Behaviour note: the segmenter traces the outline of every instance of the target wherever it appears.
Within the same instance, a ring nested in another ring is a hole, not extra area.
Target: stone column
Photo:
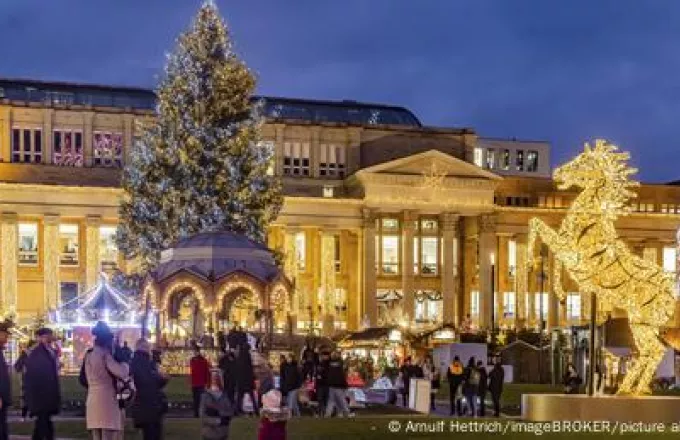
[[[552,330],[560,325],[559,318],[559,301],[555,293],[555,288],[553,283],[555,282],[553,275],[555,262],[554,254],[551,251],[549,254],[546,274],[549,281],[548,285],[550,290],[548,296],[548,315],[546,325],[546,330]]]
[[[505,317],[504,312],[504,305],[505,293],[513,291],[511,283],[515,279],[510,277],[509,254],[509,244],[510,238],[508,234],[497,234],[497,247],[495,271],[497,291],[495,308],[496,307],[495,317],[498,324],[507,324],[510,319]]]
[[[47,108],[43,110],[43,115],[42,150],[43,153],[42,158],[42,163],[48,164],[52,164],[53,140],[53,132],[52,134],[53,125],[54,109]]]
[[[496,218],[492,215],[479,216],[479,267],[480,317],[479,322],[480,328],[492,328],[492,310],[495,285],[491,271],[492,260],[497,259],[495,254],[497,245],[496,233]]]
[[[55,310],[60,304],[60,290],[59,267],[60,254],[59,239],[59,215],[48,214],[44,216],[44,232],[43,236],[44,262],[44,300],[45,308],[49,310]]]
[[[377,308],[376,291],[377,286],[376,277],[376,256],[375,251],[376,245],[375,214],[373,210],[365,208],[363,211],[363,246],[364,250],[363,281],[364,313],[368,320],[371,326],[377,325],[378,312]]]
[[[96,285],[101,268],[100,257],[100,232],[101,218],[98,216],[88,216],[86,219],[86,289],[90,289]]]
[[[321,272],[320,287],[323,294],[322,303],[322,325],[323,333],[328,336],[332,335],[334,328],[336,300],[336,284],[335,261],[335,235],[321,231],[319,233],[320,238],[321,252],[320,268]]]
[[[7,162],[11,162],[11,152],[12,132],[11,111],[9,106],[0,106],[0,160]]]
[[[124,151],[123,160],[125,164],[130,163],[130,158],[133,145],[134,132],[133,115],[129,114],[125,114],[123,117],[123,145]]]
[[[456,285],[457,271],[454,260],[454,248],[457,244],[458,227],[459,215],[452,213],[443,213],[440,217],[440,221],[442,232],[442,259],[440,272],[443,301],[443,322],[458,325],[458,319],[459,313],[457,305],[458,303],[458,290]]]
[[[16,213],[4,212],[2,215],[1,238],[2,248],[2,274],[1,278],[2,294],[2,302],[0,305],[0,312],[5,313],[16,313],[17,307],[17,280],[18,258],[18,236],[17,217]]]
[[[93,164],[93,130],[94,112],[85,112],[83,116],[84,120],[83,134],[84,156],[84,162],[86,167],[91,167]]]
[[[312,126],[311,130],[310,147],[309,155],[310,159],[310,177],[316,178],[319,177],[319,166],[320,144],[320,127],[316,126]]]
[[[527,303],[526,299],[529,291],[528,286],[527,242],[527,234],[519,234],[515,237],[516,245],[516,262],[517,266],[515,270],[514,287],[516,298],[516,328],[525,328],[528,321],[529,312],[526,307]]]
[[[282,124],[275,124],[275,174],[279,176],[283,175],[283,167],[284,149],[285,135],[284,131],[286,126]]]
[[[414,280],[414,237],[415,227],[414,223],[418,217],[414,211],[403,211],[402,234],[402,256],[401,261],[402,287],[404,306],[403,310],[408,316],[409,323],[415,321],[415,303]]]

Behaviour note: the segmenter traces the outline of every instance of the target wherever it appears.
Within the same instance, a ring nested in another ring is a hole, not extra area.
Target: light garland
[[[2,298],[0,306],[0,311],[4,317],[16,311],[17,286],[18,242],[18,232],[17,228],[16,215],[10,214],[4,214],[1,228],[2,242]]]
[[[100,219],[97,217],[88,217],[86,225],[86,289],[91,289],[96,285],[100,267],[100,229]]]
[[[322,261],[320,287],[323,311],[325,315],[333,315],[335,304],[336,285],[335,262],[335,236],[328,234],[324,234],[321,238],[321,245]]]
[[[45,308],[52,309],[59,307],[59,288],[60,284],[59,273],[59,261],[60,257],[59,246],[59,218],[56,216],[45,216],[44,239],[44,286]]]
[[[260,290],[253,283],[245,281],[239,279],[235,279],[227,282],[223,285],[221,287],[216,297],[215,306],[220,307],[225,296],[238,289],[244,289],[248,291],[256,297],[260,308],[264,307],[264,302]]]
[[[599,309],[605,312],[618,308],[626,310],[637,351],[632,360],[618,393],[639,395],[651,393],[650,384],[665,350],[660,338],[659,328],[667,323],[673,314],[675,305],[673,278],[654,262],[637,256],[618,237],[614,224],[617,218],[630,212],[629,200],[637,195],[631,189],[639,184],[628,177],[637,171],[627,166],[629,154],[617,152],[618,148],[602,140],[596,140],[593,148],[586,144],[583,153],[570,162],[556,169],[553,177],[561,190],[576,186],[582,190],[571,205],[558,230],[554,230],[538,218],[532,218],[529,223],[528,254],[530,259],[537,237],[550,248],[555,258],[553,277],[555,292],[561,301],[566,299],[565,293],[560,284],[560,276],[563,266],[582,292],[596,295]]]
[[[182,281],[178,281],[169,286],[164,293],[162,302],[163,306],[163,311],[168,312],[170,308],[169,306],[172,295],[181,290],[186,289],[191,289],[193,294],[198,300],[201,309],[206,315],[212,311],[212,307],[206,304],[206,299],[202,288],[193,281],[184,280]]]

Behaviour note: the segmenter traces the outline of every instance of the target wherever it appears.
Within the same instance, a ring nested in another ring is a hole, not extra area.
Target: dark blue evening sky
[[[259,76],[259,94],[326,99],[350,99],[397,104],[411,108],[425,124],[452,127],[472,127],[484,136],[549,140],[553,146],[553,163],[559,163],[577,152],[585,140],[596,136],[608,138],[630,151],[644,181],[660,182],[680,178],[677,156],[680,108],[680,1],[586,0],[555,1],[537,0],[326,0],[221,0],[217,1],[232,30],[237,49]],[[0,5],[0,76],[128,85],[152,87],[176,35],[187,26],[201,1],[197,0],[1,0]]]

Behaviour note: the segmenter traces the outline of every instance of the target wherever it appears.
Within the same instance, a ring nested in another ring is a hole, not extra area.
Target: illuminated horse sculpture
[[[597,139],[593,148],[586,144],[584,152],[568,163],[555,170],[554,177],[559,189],[581,188],[557,232],[535,217],[529,221],[529,262],[533,259],[532,252],[537,236],[552,251],[555,258],[553,278],[555,292],[561,302],[566,298],[560,279],[563,268],[577,284],[582,293],[597,295],[598,309],[609,311],[618,308],[626,311],[636,348],[627,373],[619,389],[618,394],[646,394],[651,392],[650,385],[665,349],[660,337],[660,328],[668,323],[674,311],[674,280],[656,264],[634,255],[618,237],[614,224],[618,216],[629,214],[628,201],[637,195],[630,189],[639,185],[628,177],[637,171],[627,166],[628,153],[617,152],[618,147]]]

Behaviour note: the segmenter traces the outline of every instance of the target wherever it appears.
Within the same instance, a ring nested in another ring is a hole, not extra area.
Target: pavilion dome
[[[181,240],[173,247],[163,251],[158,265],[151,275],[158,283],[182,271],[186,271],[207,281],[215,281],[236,272],[243,272],[261,281],[266,283],[277,277],[280,273],[272,252],[263,244],[254,241],[241,234],[226,231],[222,232],[204,232]]]

